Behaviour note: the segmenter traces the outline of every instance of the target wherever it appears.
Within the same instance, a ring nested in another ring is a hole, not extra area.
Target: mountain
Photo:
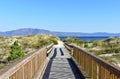
[[[80,36],[120,36],[120,33],[110,33],[100,32],[92,33],[88,33],[74,32],[55,32],[47,30],[41,29],[36,29],[28,28],[24,28],[22,29],[15,30],[4,32],[0,32],[0,36],[20,36],[34,34],[42,34],[40,33],[44,34],[48,34],[47,35],[51,34],[57,36],[75,36],[73,37]]]
[[[79,36],[77,37],[82,36],[82,37],[86,36],[87,37],[91,36],[95,37],[93,36],[120,36],[120,33],[110,33],[100,32],[92,33],[88,33],[74,32],[55,32],[53,33],[57,36],[72,36],[76,37]]]
[[[15,30],[4,32],[0,32],[0,36],[20,36],[34,34],[42,34],[40,33],[47,34],[51,34],[53,33],[47,30],[39,29],[25,28],[24,28],[22,29]]]

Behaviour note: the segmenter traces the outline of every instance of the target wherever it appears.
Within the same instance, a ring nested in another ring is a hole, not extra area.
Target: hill
[[[47,34],[51,34],[53,33],[47,30],[39,29],[26,28],[22,28],[24,29],[11,30],[13,31],[0,32],[0,36],[20,36],[34,34],[42,34],[40,33]]]
[[[42,29],[38,29],[26,28],[22,28],[24,29],[11,30],[13,31],[0,32],[0,36],[20,36],[34,34],[47,34],[47,35],[51,34],[57,36],[120,36],[120,33],[109,33],[103,32],[89,33],[75,32],[56,32]]]

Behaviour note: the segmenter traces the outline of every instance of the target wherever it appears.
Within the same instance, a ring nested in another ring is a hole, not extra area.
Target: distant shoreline
[[[69,37],[74,38],[78,38],[78,39],[87,41],[90,40],[104,40],[111,37],[112,36],[59,36],[60,39],[63,40]],[[119,37],[117,36],[116,36],[114,37]]]

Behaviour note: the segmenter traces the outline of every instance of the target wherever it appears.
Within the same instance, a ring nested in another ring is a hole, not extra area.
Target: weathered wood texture
[[[35,75],[39,69],[43,70],[44,67],[43,67],[45,63],[44,63],[46,60],[46,53],[48,49],[52,47],[49,46],[49,48],[46,47],[40,49],[35,51],[35,52],[32,53],[28,55],[22,59],[18,60],[18,61],[11,64],[0,71],[0,79],[30,79],[34,78]],[[42,73],[45,73],[43,71],[39,71],[39,75],[40,73],[42,77]]]
[[[91,78],[92,79],[120,79],[120,68],[113,65],[98,57],[92,54],[91,53],[84,50],[79,47],[68,45],[66,45],[70,48],[69,49],[71,52],[71,54],[74,58],[79,64],[82,68]],[[70,49],[71,47],[71,50]]]
[[[52,52],[50,56],[50,61],[48,65],[45,73],[43,79],[81,79],[81,77],[79,73],[79,71],[72,60],[70,54],[69,56],[69,51],[63,47],[62,48],[60,47],[55,47],[52,51]]]

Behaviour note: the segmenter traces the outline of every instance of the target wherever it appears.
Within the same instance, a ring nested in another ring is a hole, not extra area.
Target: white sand
[[[62,41],[58,41],[58,45],[55,45],[53,46],[57,48],[64,47],[64,43]]]

